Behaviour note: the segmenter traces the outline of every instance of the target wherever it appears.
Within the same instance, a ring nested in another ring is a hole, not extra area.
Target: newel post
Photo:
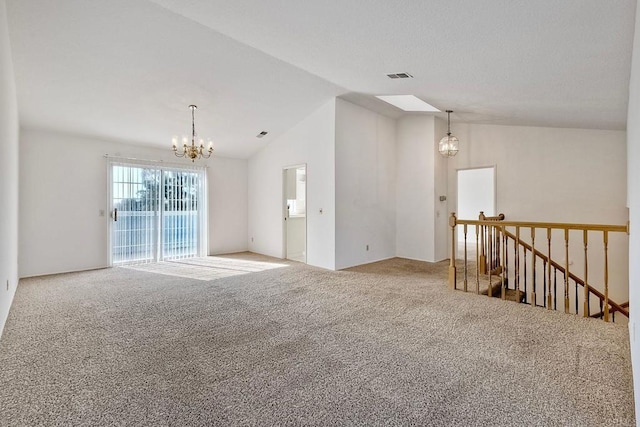
[[[451,252],[450,256],[449,277],[449,287],[452,289],[456,289],[456,284],[457,276],[456,278],[455,255],[456,250],[455,245],[455,238],[456,216],[454,211],[449,218],[449,225],[451,228]]]
[[[484,225],[478,225],[481,231],[480,230],[481,245],[480,243],[481,248],[481,252],[479,256],[479,274],[487,274],[487,265],[485,248],[486,246],[485,240]],[[479,221],[485,221],[486,218],[482,210],[479,215]]]

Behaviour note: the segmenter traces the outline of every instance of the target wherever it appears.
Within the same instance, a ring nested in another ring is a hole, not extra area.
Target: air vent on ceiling
[[[266,131],[262,131],[257,135],[256,136],[257,138],[261,138],[268,134],[268,132]]]
[[[387,74],[388,77],[392,79],[396,79],[401,78],[399,79],[409,78],[413,78],[413,76],[411,74],[407,73],[394,73],[390,74]]]

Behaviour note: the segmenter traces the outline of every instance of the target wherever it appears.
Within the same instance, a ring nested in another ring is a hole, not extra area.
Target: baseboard
[[[387,257],[371,260],[367,260],[367,261],[363,263],[350,265],[344,266],[339,266],[341,267],[336,266],[336,271],[343,270],[349,268],[365,265],[382,261],[392,259],[397,257],[395,256],[389,256],[391,257]]]
[[[253,252],[247,248],[243,248],[245,249],[233,249],[221,251],[216,251],[208,253],[207,257],[208,256],[213,256],[229,254],[234,254],[246,252]]]
[[[427,261],[429,260],[415,258],[403,256],[395,256],[398,258],[406,259],[408,260],[424,262],[431,263],[436,263],[444,261],[450,259],[448,258],[444,258],[434,261]]]
[[[99,270],[109,268],[112,266],[105,265],[103,266],[99,266],[80,269],[72,270],[67,270],[55,272],[33,274],[24,276],[20,276],[20,279],[26,279],[30,278],[48,276],[52,275],[65,274],[81,272]]]

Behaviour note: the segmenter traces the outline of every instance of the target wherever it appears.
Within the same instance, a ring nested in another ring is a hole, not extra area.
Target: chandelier
[[[179,151],[177,146],[178,140],[177,136],[172,138],[172,148],[176,157],[185,157],[190,158],[193,162],[198,158],[202,158],[206,159],[210,158],[213,152],[213,143],[209,138],[208,143],[208,148],[205,152],[204,145],[204,141],[202,138],[198,140],[199,145],[196,145],[196,138],[194,113],[197,108],[197,105],[190,105],[192,116],[192,122],[191,145],[188,145],[188,138],[185,136],[182,137],[183,148]]]
[[[459,149],[458,145],[459,141],[457,137],[451,135],[450,126],[450,113],[454,112],[451,110],[446,110],[447,116],[448,130],[447,135],[440,140],[439,145],[439,151],[442,156],[447,157],[454,157],[457,153]]]

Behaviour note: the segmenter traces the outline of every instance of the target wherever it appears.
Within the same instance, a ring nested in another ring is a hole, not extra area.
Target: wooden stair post
[[[504,243],[498,247],[502,246],[502,252],[500,256],[499,264],[501,269],[501,296],[503,300],[506,299],[507,275],[507,255],[506,251],[508,246]],[[499,242],[507,235],[503,232],[505,231],[505,227],[503,225],[500,229],[496,228],[496,232],[498,233],[499,237]]]
[[[456,216],[453,212],[449,220],[449,224],[451,228],[451,250],[449,272],[449,277],[448,275],[449,283],[449,287],[452,289],[456,289],[456,279],[457,281],[455,261],[456,257],[455,238]]]
[[[608,276],[608,230],[603,231],[604,255],[604,321],[609,323],[609,299]]]
[[[547,235],[548,255],[547,280],[548,291],[547,296],[547,306],[548,310],[552,310],[553,299],[552,298],[551,270],[552,265],[551,264],[552,257],[551,250],[551,242],[552,232],[551,228],[547,228]]]
[[[516,239],[514,242],[514,251],[515,249],[514,258],[514,286],[516,290],[516,299],[519,300],[520,298],[520,254],[518,242],[520,241],[520,228],[518,225],[516,228]]]
[[[487,261],[485,247],[486,247],[485,238],[485,229],[486,229],[484,225],[478,225],[480,228],[480,234],[481,242],[480,246],[481,248],[481,252],[479,258],[479,271],[481,275],[487,274]],[[485,221],[485,216],[482,210],[479,215],[479,221]]]
[[[589,312],[589,299],[590,297],[589,293],[588,278],[588,231],[584,229],[583,233],[584,253],[584,281],[585,285],[583,286],[584,292],[583,317],[589,317],[590,313]]]
[[[464,223],[463,227],[464,239],[464,277],[463,288],[464,292],[467,292],[468,284],[467,263],[467,234],[468,228],[467,230],[468,225]]]
[[[564,305],[565,313],[570,313],[569,306],[570,302],[569,297],[569,241],[569,229],[565,227],[564,231],[565,241],[565,265],[564,282],[565,286],[564,291]]]
[[[531,238],[531,244],[532,250],[531,263],[532,285],[531,283],[532,293],[532,307],[536,307],[536,279],[537,281],[536,272],[535,240],[536,234],[536,229],[533,227],[530,228]],[[525,296],[526,299],[526,293]]]

